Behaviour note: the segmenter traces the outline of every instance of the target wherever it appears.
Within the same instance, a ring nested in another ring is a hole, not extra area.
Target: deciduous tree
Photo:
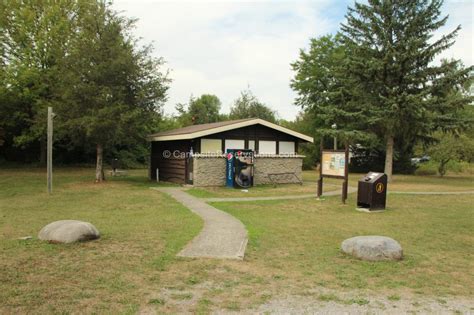
[[[276,113],[272,109],[261,102],[253,94],[250,90],[242,91],[240,97],[234,101],[234,103],[230,110],[229,118],[232,119],[258,118],[260,118],[272,122],[276,122]]]
[[[175,106],[179,114],[177,118],[181,126],[210,123],[220,121],[221,115],[220,117],[221,102],[217,96],[209,94],[204,94],[199,97],[195,98],[191,95],[189,102],[187,104],[179,103]]]
[[[134,21],[118,15],[104,2],[90,3],[81,7],[81,18],[78,22],[77,34],[73,43],[74,47],[67,59],[67,71],[60,77],[63,84],[63,98],[66,102],[58,109],[62,130],[75,143],[90,143],[96,145],[96,182],[104,181],[103,161],[104,149],[137,141],[144,141],[146,135],[151,129],[150,124],[154,122],[162,103],[165,99],[169,81],[161,70],[163,60],[150,57],[151,47],[138,47],[136,40],[131,35]]]
[[[71,49],[71,40],[74,35],[74,28],[78,15],[79,1],[68,0],[62,1],[49,1],[34,0],[30,1],[4,1],[0,2],[0,113],[0,127],[4,128],[8,145],[25,146],[37,142],[42,142],[40,160],[45,163],[46,115],[48,106],[56,106],[61,102],[60,97],[59,85],[64,59]]]
[[[445,133],[439,132],[436,136],[437,143],[431,146],[428,150],[428,152],[433,160],[438,163],[438,173],[442,176],[446,175],[447,166],[450,161],[463,161],[470,162],[469,159],[473,159],[474,153],[474,139],[471,138],[464,134],[457,135],[449,132]]]

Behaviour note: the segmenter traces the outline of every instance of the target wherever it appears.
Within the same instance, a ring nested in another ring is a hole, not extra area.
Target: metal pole
[[[52,192],[52,153],[53,131],[53,112],[52,107],[48,107],[47,126],[47,183],[48,193],[51,194]]]

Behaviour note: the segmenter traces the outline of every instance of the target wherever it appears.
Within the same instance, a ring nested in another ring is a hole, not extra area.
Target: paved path
[[[178,253],[178,256],[187,257],[198,257],[228,259],[243,259],[248,239],[248,235],[245,226],[237,219],[229,214],[207,204],[207,202],[241,202],[254,201],[277,200],[286,200],[310,198],[316,198],[316,194],[309,194],[278,196],[256,197],[238,197],[216,198],[198,198],[190,195],[182,188],[158,188],[154,187],[154,189],[170,195],[204,220],[204,227],[200,233]],[[474,191],[450,192],[407,192],[393,191],[388,194],[436,195],[451,195],[474,194]],[[323,196],[333,196],[341,194],[341,190],[335,190],[324,193]],[[348,193],[353,193],[357,191],[357,187],[348,187]]]
[[[254,201],[277,200],[287,200],[298,199],[317,198],[316,193],[311,194],[291,195],[278,196],[244,197],[233,197],[203,198],[207,202],[237,202]],[[341,193],[341,189],[336,190],[323,193],[322,197],[340,195]],[[357,188],[353,187],[348,187],[348,193],[352,193],[357,191]]]
[[[453,191],[449,192],[443,191],[438,192],[434,191],[428,192],[421,192],[423,191],[417,192],[412,192],[394,191],[390,191],[387,193],[392,194],[401,194],[420,195],[459,195],[470,194],[474,194],[474,191]]]
[[[267,196],[245,197],[226,197],[204,198],[200,199],[209,202],[243,202],[254,201],[277,200],[289,200],[298,199],[317,198],[316,193],[311,194],[290,195],[282,196]],[[389,194],[398,194],[421,195],[455,195],[474,194],[474,191],[464,191],[442,192],[412,192],[394,191],[390,191]],[[333,191],[325,192],[321,197],[340,195],[342,190],[338,189]],[[348,187],[348,193],[352,193],[357,192],[357,187]]]
[[[190,195],[180,188],[152,188],[162,192],[167,193],[202,218],[204,222],[204,226],[200,233],[178,253],[178,256],[187,257],[198,257],[228,259],[243,259],[248,239],[246,228],[239,220],[227,213],[212,207],[203,200]]]

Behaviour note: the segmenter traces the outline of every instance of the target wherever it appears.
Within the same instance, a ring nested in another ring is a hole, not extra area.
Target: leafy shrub
[[[415,175],[436,175],[438,166],[437,163],[430,161],[428,162],[419,164],[419,165],[415,172]]]
[[[418,167],[415,172],[416,175],[439,175],[439,171],[438,170],[439,166],[437,162],[435,161],[430,161],[428,162],[419,164]],[[466,162],[462,162],[451,160],[453,161],[449,161],[446,165],[446,170],[453,173],[461,173],[467,170],[469,170],[470,164]]]
[[[452,160],[447,163],[447,170],[452,172],[455,173],[462,173],[464,170],[466,166],[464,162],[463,162]]]

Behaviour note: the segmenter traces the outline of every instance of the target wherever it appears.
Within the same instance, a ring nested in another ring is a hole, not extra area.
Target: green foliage
[[[446,163],[445,168],[446,173],[448,172],[458,174],[466,172],[468,173],[472,167],[472,163],[467,162],[463,161],[450,160],[450,161]],[[436,161],[431,161],[419,164],[415,172],[415,175],[438,175],[439,163]]]
[[[425,176],[436,175],[437,173],[437,163],[433,161],[428,161],[430,162],[427,162],[419,164],[415,172],[415,175]]]
[[[93,144],[114,145],[143,139],[164,100],[168,81],[159,70],[163,60],[150,57],[151,47],[136,48],[134,39],[129,35],[134,22],[117,15],[104,5],[100,4],[85,12],[78,24],[79,33],[75,39],[73,49],[67,59],[66,72],[63,76],[63,84],[64,98],[67,102],[66,106],[62,106],[57,110],[64,130],[73,130],[77,132],[73,135],[68,131],[65,136],[69,136],[72,141],[84,137]]]
[[[275,123],[276,121],[276,113],[270,108],[264,104],[259,101],[250,90],[246,90],[242,91],[240,97],[234,101],[234,103],[230,110],[229,118],[235,120],[235,119],[258,118],[269,121]]]
[[[298,94],[296,100],[296,104],[302,107],[312,119],[313,123],[313,128],[318,129],[318,133],[331,136],[337,135],[346,137],[350,136],[351,131],[357,129],[355,124],[362,119],[359,116],[359,108],[349,108],[347,100],[350,96],[343,89],[345,75],[342,70],[341,65],[346,59],[346,51],[344,46],[340,44],[339,35],[336,36],[326,35],[310,41],[310,47],[308,51],[301,50],[300,55],[298,60],[292,64],[292,68],[296,72],[294,77],[291,82],[291,86]],[[338,126],[337,131],[330,127],[335,123]]]
[[[57,115],[55,122],[55,141],[61,151],[78,151],[89,154],[95,146],[100,144],[108,152],[126,149],[132,152],[141,152],[146,145],[145,136],[152,131],[159,120],[169,81],[161,69],[164,60],[151,57],[152,46],[139,47],[135,38],[131,34],[135,21],[118,15],[111,9],[110,4],[100,1],[63,1],[59,2],[34,0],[27,2],[8,1],[0,3],[0,38],[2,43],[0,51],[0,127],[5,130],[6,146],[44,146],[46,122],[46,108],[51,105]]]
[[[300,57],[292,66],[296,73],[291,85],[298,93],[297,104],[314,115],[315,125],[323,133],[330,135],[337,134],[342,138],[372,143],[377,146],[386,141],[386,152],[392,154],[391,142],[395,138],[395,148],[405,161],[411,153],[416,140],[426,138],[432,131],[440,128],[453,129],[460,125],[458,111],[471,100],[463,92],[470,68],[464,68],[459,61],[445,61],[438,66],[433,63],[434,58],[452,45],[460,27],[435,41],[431,41],[434,32],[447,23],[447,17],[441,17],[440,7],[443,1],[389,1],[369,0],[367,4],[357,3],[348,11],[346,23],[341,26],[341,32],[335,36],[325,36],[311,40],[309,51],[300,51]],[[334,122],[340,131],[331,131],[329,127]]]
[[[440,114],[451,115],[469,101],[465,96],[453,102],[447,99],[447,91],[460,88],[467,79],[469,70],[459,66],[457,61],[446,62],[440,65],[434,65],[432,60],[443,51],[452,45],[460,27],[432,43],[430,41],[434,31],[446,24],[447,17],[440,17],[442,1],[409,1],[395,2],[371,0],[367,5],[356,3],[354,8],[350,8],[347,17],[347,23],[342,25],[342,41],[348,50],[347,67],[352,85],[351,93],[354,97],[352,102],[357,102],[363,111],[369,128],[380,137],[394,136],[405,139],[428,132],[444,122],[438,118]]]
[[[313,136],[314,140],[314,143],[302,143],[298,145],[299,153],[305,156],[303,160],[303,169],[308,170],[315,168],[320,158],[319,144],[321,135],[316,132],[317,130],[314,125],[315,120],[311,112],[301,112],[295,119],[294,121],[279,120],[279,124],[284,127],[291,129],[304,134]]]
[[[33,0],[25,2],[19,1],[1,1],[0,6],[0,125],[6,132],[6,141],[8,146],[14,145],[24,147],[32,143],[46,138],[46,107],[61,104],[60,89],[60,77],[65,56],[69,53],[71,48],[70,41],[74,35],[73,30],[82,2],[72,1],[60,1],[62,2]]]
[[[448,163],[452,161],[462,161],[471,162],[474,158],[474,139],[463,134],[459,135],[448,133],[437,134],[438,143],[430,147],[428,151],[432,159],[438,163],[438,172],[442,177],[446,174]]]
[[[195,98],[191,96],[188,104],[177,104],[175,109],[179,112],[178,120],[180,125],[184,126],[209,123],[220,121],[221,119],[219,112],[221,108],[221,102],[217,96],[208,94],[202,94],[199,98]]]
[[[156,129],[151,131],[155,132],[164,131],[175,129],[182,127],[177,117],[166,115],[162,115],[158,121],[155,125]]]

